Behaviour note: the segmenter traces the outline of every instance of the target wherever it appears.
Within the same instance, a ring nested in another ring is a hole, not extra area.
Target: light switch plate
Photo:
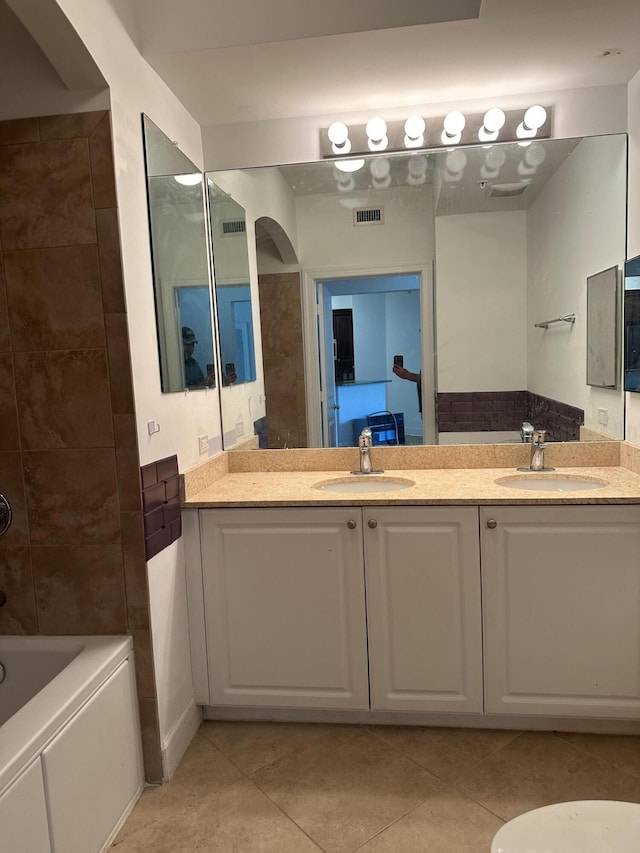
[[[208,434],[198,436],[199,448],[199,454],[207,453],[209,448],[208,443]]]

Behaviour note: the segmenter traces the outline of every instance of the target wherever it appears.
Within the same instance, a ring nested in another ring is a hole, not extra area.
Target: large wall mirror
[[[333,161],[210,173],[209,178],[240,202],[256,226],[256,254],[263,342],[280,341],[276,353],[264,358],[268,444],[272,447],[350,445],[361,419],[372,419],[384,443],[466,443],[520,441],[523,421],[547,429],[550,440],[604,440],[624,437],[624,396],[620,380],[605,388],[587,383],[587,279],[600,271],[623,266],[626,242],[627,138],[621,134],[575,139],[538,141],[364,158],[345,173]],[[293,263],[258,225],[274,221],[295,248]],[[289,392],[277,400],[268,387],[272,377]],[[402,356],[408,380],[392,369],[395,355]],[[306,408],[306,430],[294,425]]]
[[[253,325],[249,262],[245,210],[209,178],[207,182],[215,284],[218,330],[223,386],[243,384],[256,381],[255,347]]]
[[[162,392],[205,389],[215,386],[215,344],[213,327],[207,231],[205,216],[204,177],[194,165],[164,133],[147,117],[143,115],[143,128],[156,314]]]
[[[624,269],[624,387],[626,391],[635,392],[640,392],[640,255],[626,261]]]

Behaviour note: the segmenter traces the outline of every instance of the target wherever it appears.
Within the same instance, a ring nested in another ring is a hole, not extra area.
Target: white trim
[[[318,355],[319,349],[315,289],[315,282],[330,279],[365,277],[377,277],[388,275],[419,274],[420,279],[422,374],[423,444],[436,444],[435,409],[436,371],[435,366],[435,302],[433,261],[423,259],[412,263],[383,265],[379,264],[369,267],[359,265],[305,269],[301,271],[303,335],[305,382],[308,447],[322,447],[322,428],[319,402],[321,398]]]
[[[170,782],[183,756],[201,724],[203,716],[202,708],[191,698],[187,706],[168,734],[163,743],[162,752],[163,782]]]

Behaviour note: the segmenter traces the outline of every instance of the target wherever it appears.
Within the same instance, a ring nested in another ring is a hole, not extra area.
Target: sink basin
[[[366,475],[360,476],[354,475],[349,478],[339,478],[321,482],[313,486],[318,490],[336,493],[355,493],[359,494],[379,492],[395,491],[409,488],[414,485],[414,481],[407,479]]]
[[[496,479],[494,483],[511,488],[532,491],[545,491],[564,492],[594,489],[608,485],[607,481],[587,475],[559,474],[558,473],[550,474],[532,472],[508,476]]]

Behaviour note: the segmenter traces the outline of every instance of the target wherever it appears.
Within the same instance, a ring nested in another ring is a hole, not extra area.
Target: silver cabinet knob
[[[11,523],[12,517],[12,511],[8,500],[4,495],[0,494],[0,535],[3,535],[8,529]]]
[[[489,519],[487,522],[487,527],[490,529],[495,529],[497,526],[497,521],[493,519]]]
[[[373,529],[377,527],[377,521],[374,519],[370,519],[368,522],[368,526]]]
[[[353,519],[349,519],[347,522],[347,527],[350,529],[355,529],[357,526],[357,522]]]

